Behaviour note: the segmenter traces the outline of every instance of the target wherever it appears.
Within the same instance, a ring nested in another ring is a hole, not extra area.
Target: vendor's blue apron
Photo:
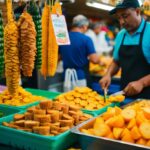
[[[145,21],[144,27],[140,35],[140,40],[139,45],[123,45],[126,34],[124,34],[124,35],[121,46],[119,50],[119,62],[122,69],[121,82],[121,89],[124,89],[128,84],[129,83],[133,81],[136,81],[150,74],[150,64],[148,64],[144,55],[142,45],[143,37],[146,26],[147,23]],[[150,99],[150,87],[145,87],[142,92],[139,94],[135,96],[131,97],[132,98],[145,98]]]

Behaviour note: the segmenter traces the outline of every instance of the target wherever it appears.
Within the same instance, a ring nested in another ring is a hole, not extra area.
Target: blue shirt
[[[139,27],[135,33],[131,35],[132,34],[130,34],[124,29],[121,30],[118,34],[115,40],[115,44],[113,56],[114,58],[114,60],[118,61],[119,59],[119,51],[123,38],[124,34],[126,34],[123,44],[124,45],[138,45],[140,41],[140,35],[144,27],[145,20],[143,18],[142,21]],[[142,41],[143,53],[148,63],[150,64],[150,23],[147,23],[144,33],[143,39]]]
[[[71,43],[70,45],[60,46],[59,51],[60,55],[62,56],[63,64],[64,69],[71,68],[72,68],[76,69],[78,76],[79,79],[84,79],[85,77],[84,70],[83,72],[83,67],[88,64],[89,61],[88,58],[89,55],[95,53],[95,51],[93,43],[91,39],[87,36],[81,33],[77,32],[70,32],[69,35]]]

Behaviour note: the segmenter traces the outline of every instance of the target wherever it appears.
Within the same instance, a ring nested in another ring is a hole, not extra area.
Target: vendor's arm
[[[118,72],[120,67],[119,68],[119,63],[117,61],[113,60],[106,73],[105,76],[109,76],[112,77]]]
[[[111,83],[111,80],[112,76],[113,76],[118,72],[120,67],[119,66],[119,62],[118,64],[119,60],[119,51],[121,43],[121,40],[119,40],[123,38],[122,34],[121,34],[117,35],[117,36],[115,40],[115,44],[116,43],[114,47],[113,60],[107,71],[107,72],[104,76],[99,82],[101,86],[103,89],[105,88],[109,89],[108,88]]]
[[[150,74],[146,76],[137,81],[134,81],[129,83],[124,90],[125,94],[125,95],[130,96],[136,95],[142,92],[143,89],[150,86]]]
[[[106,88],[107,90],[110,84],[111,84],[111,80],[112,76],[116,74],[118,72],[119,68],[119,64],[114,60],[113,60],[110,66],[107,71],[107,72],[104,76],[99,82],[103,90],[104,89]]]

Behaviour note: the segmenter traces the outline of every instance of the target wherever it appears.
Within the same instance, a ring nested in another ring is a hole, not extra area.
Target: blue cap
[[[140,7],[139,1],[137,0],[120,0],[118,4],[116,5],[114,9],[113,9],[109,12],[111,15],[115,14],[118,9],[123,9],[132,8],[136,8]]]

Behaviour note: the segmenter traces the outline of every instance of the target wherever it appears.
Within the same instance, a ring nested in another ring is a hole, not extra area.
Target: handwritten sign
[[[53,14],[51,16],[54,29],[54,31],[58,46],[59,45],[70,45],[70,41],[67,28],[66,21],[64,15],[60,15],[60,16]]]

